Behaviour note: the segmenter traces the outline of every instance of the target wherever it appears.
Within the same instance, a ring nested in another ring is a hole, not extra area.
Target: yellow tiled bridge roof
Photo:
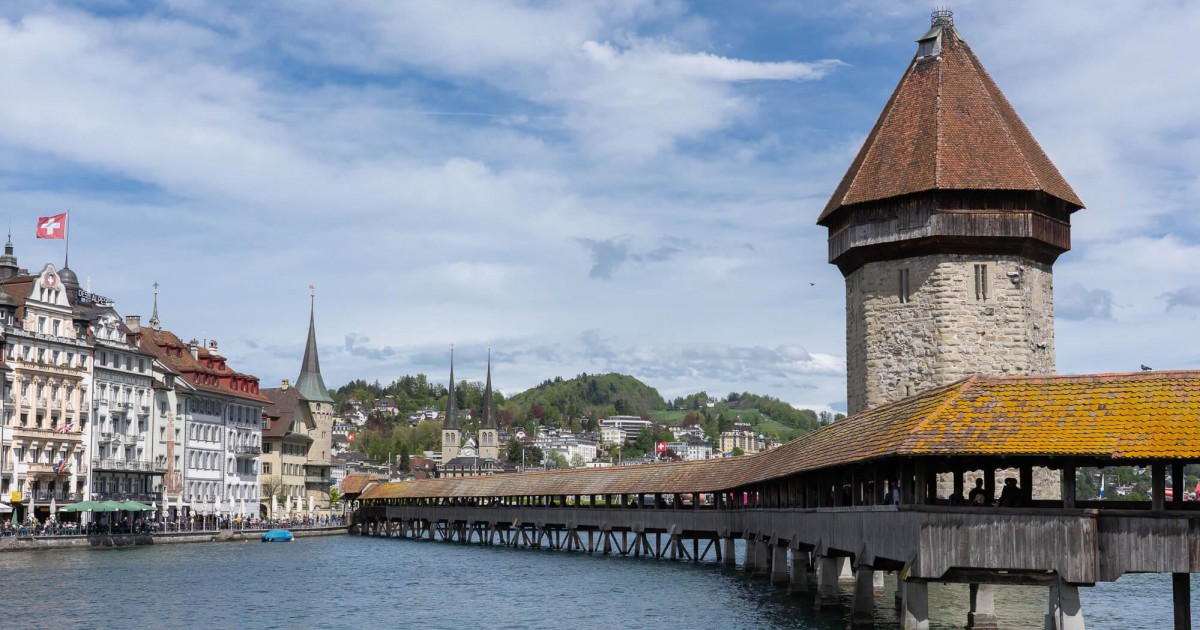
[[[976,375],[839,421],[766,452],[751,456],[691,462],[544,472],[380,484],[365,489],[361,499],[665,493],[722,491],[806,471],[897,457],[940,456],[1081,457],[1123,464],[1159,459],[1200,460],[1200,371],[1162,371],[1115,374],[1005,377]]]

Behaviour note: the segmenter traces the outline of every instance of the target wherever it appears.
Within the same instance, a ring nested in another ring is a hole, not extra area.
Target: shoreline
[[[256,541],[269,529],[252,530],[210,530],[191,532],[178,532],[147,534],[104,534],[40,537],[6,537],[0,540],[0,553],[66,549],[109,549],[113,548],[187,543]],[[349,533],[348,526],[329,526],[291,530],[295,538],[341,535]]]

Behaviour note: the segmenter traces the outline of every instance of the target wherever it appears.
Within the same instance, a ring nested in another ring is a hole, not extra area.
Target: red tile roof
[[[229,369],[224,358],[203,348],[198,348],[196,359],[192,356],[189,347],[170,331],[143,327],[140,330],[143,348],[172,370],[186,378],[188,382],[199,390],[226,395],[261,403],[272,403],[270,399],[257,392],[259,378]]]
[[[1042,191],[1080,209],[1084,205],[1052,163],[972,51],[951,26],[941,28],[941,54],[914,57],[865,142],[817,221],[821,223],[844,206],[933,190],[997,190]]]

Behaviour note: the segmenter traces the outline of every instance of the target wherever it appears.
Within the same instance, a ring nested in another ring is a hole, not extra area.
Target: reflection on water
[[[171,627],[340,628],[485,625],[490,628],[795,628],[821,630],[845,628],[852,592],[851,584],[842,585],[842,610],[815,612],[811,596],[791,596],[764,580],[712,565],[567,553],[338,536],[301,540],[289,544],[233,543],[188,544],[106,550],[75,550],[0,554],[0,600],[5,606],[5,627]],[[1172,625],[1170,576],[1127,576],[1119,582],[1081,591],[1088,629],[1163,628]],[[1041,628],[1046,603],[1046,588],[1001,587],[996,596],[1001,628]],[[930,585],[932,628],[963,628],[968,600],[966,585]],[[877,628],[895,628],[894,578],[890,575],[876,602]]]

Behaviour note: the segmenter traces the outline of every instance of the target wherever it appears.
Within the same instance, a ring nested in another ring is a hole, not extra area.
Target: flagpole
[[[69,209],[66,213],[65,239],[65,247],[64,268],[69,268],[69,234],[70,228]]]

